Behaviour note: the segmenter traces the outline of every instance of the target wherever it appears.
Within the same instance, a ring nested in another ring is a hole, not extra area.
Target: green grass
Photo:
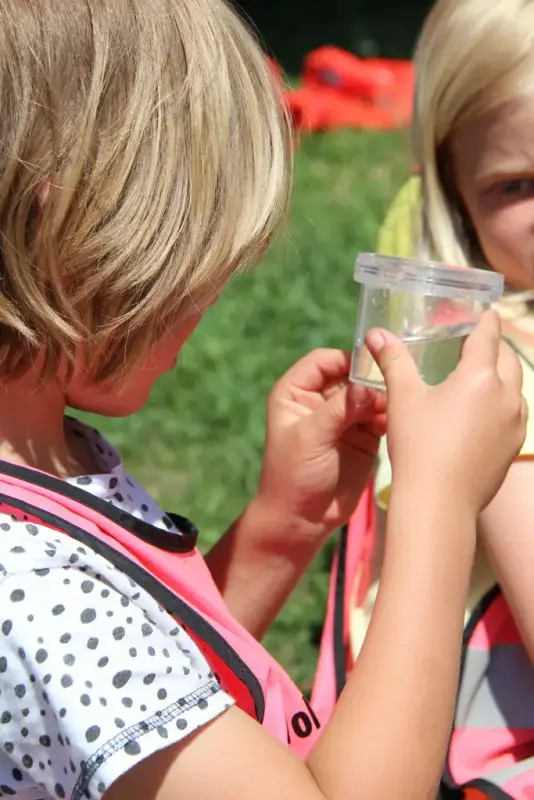
[[[122,452],[128,467],[166,508],[190,517],[200,529],[203,550],[217,539],[255,491],[262,449],[265,400],[272,383],[296,360],[315,346],[351,347],[355,317],[355,287],[351,279],[356,252],[373,248],[378,228],[388,203],[411,168],[404,134],[370,134],[346,131],[335,134],[321,135],[302,141],[297,157],[294,196],[287,232],[252,273],[234,280],[211,310],[182,352],[177,370],[160,379],[144,412],[124,420],[96,420],[96,424]],[[314,667],[316,632],[323,618],[329,556],[327,551],[316,560],[266,638],[266,644],[303,688],[308,690]]]

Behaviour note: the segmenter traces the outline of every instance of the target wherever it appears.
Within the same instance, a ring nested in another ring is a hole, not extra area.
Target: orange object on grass
[[[409,126],[412,117],[414,76],[413,64],[409,61],[380,59],[362,59],[336,47],[322,47],[310,53],[305,59],[300,88],[292,92],[287,92],[285,98],[297,128],[303,131],[327,130],[348,127],[382,130]]]

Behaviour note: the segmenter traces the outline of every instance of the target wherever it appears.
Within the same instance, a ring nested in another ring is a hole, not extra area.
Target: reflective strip
[[[505,775],[501,776],[506,794],[515,800],[531,800],[534,796],[534,758],[531,758],[517,765],[520,769],[520,774],[516,773],[515,777],[511,775]]]
[[[483,776],[489,781],[503,790],[516,800],[531,800],[534,796],[534,756],[521,761],[515,764],[493,772],[488,776]]]
[[[455,727],[459,729],[467,728],[480,730],[501,728],[518,729],[534,729],[534,670],[525,650],[521,645],[500,645],[489,651],[469,648],[466,654],[456,713]]]
[[[468,645],[464,651],[461,680],[455,717],[455,726],[451,739],[445,775],[448,786],[469,786],[469,794],[461,794],[472,799],[486,797],[496,800],[534,800],[534,669],[523,646],[516,626],[502,595],[495,589],[487,595],[474,613],[466,629]]]
[[[460,729],[468,727],[467,719],[469,715],[471,704],[476,696],[490,662],[491,654],[491,650],[481,650],[468,648],[464,656],[463,668],[461,682],[457,701],[454,727]]]
[[[495,771],[514,766],[520,759],[530,757],[534,751],[534,733],[533,729],[511,733],[508,729],[498,728],[484,731],[471,729],[455,731],[451,739],[448,761],[448,772],[456,785],[464,785],[481,778],[486,779]]]

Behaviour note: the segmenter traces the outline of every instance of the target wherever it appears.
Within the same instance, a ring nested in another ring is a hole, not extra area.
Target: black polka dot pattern
[[[38,785],[52,797],[99,798],[117,777],[154,751],[187,736],[222,712],[233,701],[218,687],[202,654],[184,631],[144,591],[86,547],[31,521],[0,516],[0,794],[11,797]],[[162,511],[122,470],[119,459],[107,445],[101,445],[100,459],[117,460],[107,465],[111,473],[91,477],[91,482],[72,480],[78,487],[111,501],[131,512],[166,529]]]
[[[120,586],[107,582],[110,587],[104,597],[96,579],[97,569],[92,568],[92,595],[96,589],[94,606],[85,606],[84,597],[88,594],[86,573],[72,572],[69,584],[64,584],[59,570],[51,569],[47,575],[37,575],[33,569],[22,580],[23,603],[32,603],[36,616],[36,628],[25,617],[15,617],[3,629],[6,642],[24,624],[27,638],[14,640],[12,649],[0,658],[0,673],[9,672],[11,660],[33,670],[29,680],[47,688],[40,692],[42,707],[32,709],[17,704],[28,703],[27,681],[15,682],[10,707],[29,720],[26,727],[14,728],[13,711],[0,706],[0,731],[6,727],[4,755],[0,757],[0,779],[16,793],[16,787],[43,784],[57,797],[84,797],[79,787],[86,786],[92,796],[100,797],[110,783],[134,761],[145,757],[165,743],[178,740],[223,711],[223,705],[232,702],[218,688],[207,665],[191,640],[153,600],[118,573],[115,577]],[[49,596],[62,594],[61,603],[36,605],[42,594],[42,581],[51,586]],[[25,751],[22,743],[34,735],[36,725],[41,754]],[[83,768],[77,767],[70,748],[73,740],[85,755]],[[171,647],[175,652],[173,662],[183,659],[181,667],[173,676],[168,670]],[[85,627],[93,625],[99,618],[98,636],[85,636]],[[100,612],[111,609],[118,624]],[[32,630],[37,630],[44,635],[36,637]]]

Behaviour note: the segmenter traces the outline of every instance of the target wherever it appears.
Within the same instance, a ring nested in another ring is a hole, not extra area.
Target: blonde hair
[[[416,50],[415,59],[416,81],[413,138],[415,154],[421,169],[422,197],[422,215],[419,228],[415,233],[419,243],[419,255],[465,266],[482,258],[468,220],[459,205],[448,171],[448,146],[451,136],[458,127],[534,89],[534,0],[438,0],[426,20]]]
[[[54,374],[63,354],[71,363],[81,344],[98,381],[115,378],[145,353],[171,325],[211,298],[234,272],[259,257],[286,212],[291,180],[291,146],[289,126],[263,54],[251,33],[223,0],[0,0],[0,349],[0,377],[9,377],[25,371],[44,347],[46,374]]]

